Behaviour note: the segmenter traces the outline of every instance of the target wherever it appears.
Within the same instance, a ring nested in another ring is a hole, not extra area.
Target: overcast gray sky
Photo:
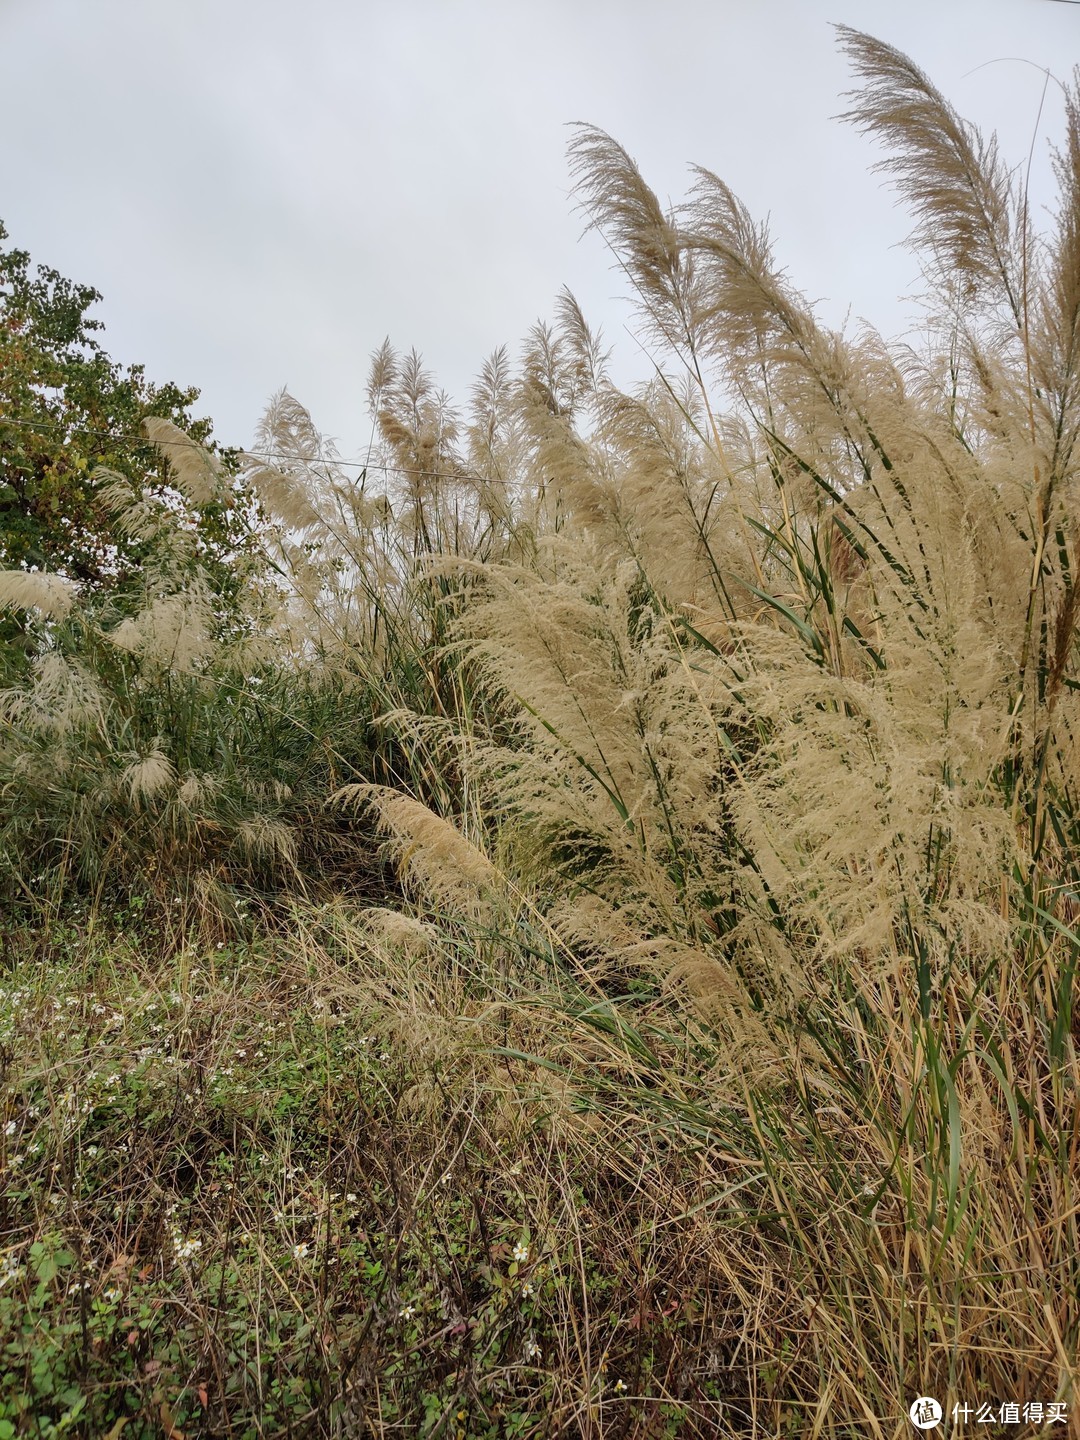
[[[566,283],[614,349],[616,379],[631,384],[650,368],[624,329],[631,316],[624,285],[597,234],[583,237],[566,161],[567,121],[600,125],[627,148],[662,201],[682,198],[692,162],[719,173],[759,217],[770,216],[780,259],[830,324],[861,315],[892,336],[909,324],[918,269],[900,243],[911,227],[880,176],[870,174],[874,145],[834,119],[851,82],[830,25],[842,21],[879,36],[910,54],[969,120],[999,133],[1007,159],[1026,164],[1047,67],[1064,80],[1080,57],[1080,6],[1048,0],[754,0],[501,0],[304,0],[0,0],[0,214],[16,246],[104,294],[105,345],[116,360],[145,363],[150,378],[197,385],[222,442],[247,446],[270,394],[286,384],[346,457],[364,452],[370,432],[363,394],[370,353],[387,334],[399,349],[418,348],[441,385],[461,401],[484,358],[503,341],[514,349]],[[1032,191],[1037,204],[1050,198],[1046,139],[1061,136],[1061,94],[1051,84],[1035,150]]]

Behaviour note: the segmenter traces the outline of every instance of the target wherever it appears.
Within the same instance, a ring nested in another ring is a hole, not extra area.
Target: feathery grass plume
[[[700,298],[693,263],[681,246],[674,220],[665,215],[653,191],[645,183],[635,162],[620,144],[596,127],[578,122],[568,148],[571,170],[591,227],[599,229],[609,241],[635,289],[647,329],[678,354],[692,357],[696,353]]]
[[[306,491],[303,481],[282,464],[270,464],[259,455],[244,454],[245,477],[268,515],[288,531],[305,532],[319,526],[320,514]]]
[[[0,571],[0,609],[37,609],[48,619],[61,620],[70,613],[77,593],[76,581],[57,574],[17,570],[13,571]]]
[[[702,170],[684,231],[667,233],[623,152],[593,131],[575,152],[595,211],[616,232],[639,287],[670,303],[677,246],[695,253],[695,345],[709,328],[715,351],[742,357],[739,376],[757,439],[744,449],[759,508],[744,505],[701,546],[708,555],[749,515],[756,542],[748,557],[755,576],[731,587],[756,598],[757,625],[732,627],[695,594],[694,619],[708,633],[736,633],[741,665],[720,666],[731,703],[721,722],[757,726],[756,765],[740,773],[767,813],[777,797],[801,797],[773,817],[779,833],[792,837],[780,860],[752,806],[730,816],[789,903],[794,930],[839,952],[857,942],[888,960],[905,903],[934,924],[970,925],[982,954],[1002,939],[988,894],[1011,853],[1011,840],[993,792],[1010,698],[994,628],[1001,618],[1022,649],[1032,627],[1022,577],[1024,532],[1018,515],[987,497],[981,461],[905,389],[903,376],[877,337],[868,332],[855,343],[819,330],[806,306],[774,272],[766,234],[717,178]],[[607,717],[618,713],[618,700],[595,682],[613,655],[622,674],[628,667],[618,645],[589,656],[588,629],[566,620],[577,580],[563,567],[558,603],[550,579],[531,578],[515,590],[513,610],[480,605],[467,620],[494,673],[539,721],[522,719],[534,742],[548,744],[592,784],[606,823],[584,827],[591,838],[641,820],[631,751],[618,745]],[[556,453],[564,493],[576,486],[577,514],[591,526],[592,569],[602,575],[629,547],[655,596],[672,592],[655,552],[626,526],[639,514],[649,523],[648,481],[629,472],[636,494],[609,484],[571,424],[576,400],[571,386],[558,383],[558,357],[548,333],[533,340],[531,402],[542,461]],[[1024,475],[1022,393],[987,381],[1005,399],[996,419],[1011,455],[1002,468]],[[837,761],[867,784],[851,786],[851,828],[827,806]],[[547,756],[547,776],[518,764],[523,812],[537,816],[536,784],[556,775]],[[699,855],[704,842],[672,802],[664,823]],[[1053,608],[1056,658],[1068,651],[1068,590]],[[692,524],[694,497],[678,495],[655,522],[658,533],[681,513]],[[546,650],[525,633],[543,612],[558,618]],[[626,403],[610,396],[609,419],[638,418]],[[993,534],[1012,529],[1018,543],[1002,554]],[[574,788],[551,785],[566,818]],[[560,427],[553,441],[535,422],[545,414]],[[605,833],[602,865],[621,852]],[[760,905],[765,897],[748,872],[741,877]],[[754,924],[752,904],[729,933]],[[867,864],[885,889],[864,888]],[[559,644],[563,647],[547,684],[541,681]],[[637,437],[625,433],[620,449],[632,451]],[[769,389],[751,382],[759,366]],[[929,837],[932,861],[919,859]]]
[[[177,799],[184,806],[193,811],[201,809],[204,803],[213,797],[220,790],[220,782],[217,777],[205,774],[199,774],[189,771],[177,787]]]
[[[508,464],[500,453],[510,440],[515,420],[513,381],[507,348],[504,344],[494,351],[484,362],[479,375],[471,387],[469,413],[470,421],[467,433],[471,458],[489,479],[498,478],[504,481],[517,470],[512,456]]]
[[[772,1029],[788,1009],[781,994],[772,995],[770,1010],[764,1010],[753,999],[732,957],[710,952],[705,946],[712,937],[704,933],[701,947],[664,933],[649,933],[633,896],[612,886],[612,900],[593,890],[570,893],[555,902],[551,911],[552,924],[565,946],[588,958],[588,980],[601,993],[613,994],[637,984],[661,981],[666,995],[655,1016],[657,1024],[669,1019],[672,995],[680,1009],[705,1018],[729,1073],[751,1074],[764,1085],[782,1075],[786,1040]]]
[[[273,452],[275,457],[302,466],[330,465],[337,459],[337,452],[332,443],[325,440],[315,427],[310,412],[283,387],[272,398],[256,430],[256,440],[260,447]]]
[[[337,455],[316,431],[309,412],[284,388],[273,396],[256,428],[255,439],[256,453],[243,455],[246,478],[270,516],[287,530],[302,533],[320,526],[322,494]]]
[[[143,420],[142,427],[145,435],[166,457],[178,488],[191,506],[200,509],[222,499],[225,493],[220,461],[172,422],[161,417],[151,416]]]
[[[445,392],[436,389],[416,350],[401,358],[386,344],[374,357],[367,391],[393,477],[391,493],[396,503],[403,537],[414,553],[460,548],[453,541],[456,526],[450,517],[465,504],[469,487],[462,484],[467,474],[457,449],[459,420]]]
[[[144,802],[153,800],[175,787],[176,773],[173,764],[161,748],[162,737],[158,736],[152,750],[132,761],[123,772],[122,781],[134,805],[141,806]]]
[[[258,814],[239,821],[235,826],[234,843],[244,855],[257,860],[268,860],[295,868],[297,853],[297,841],[291,827],[275,817],[263,814]]]
[[[608,367],[611,351],[603,349],[600,332],[591,329],[574,295],[567,287],[563,287],[556,300],[555,306],[558,332],[568,351],[576,384],[579,407],[592,401],[594,407],[601,391],[609,384]]]
[[[246,457],[246,474],[259,498],[267,523],[264,533],[266,560],[278,577],[279,608],[264,626],[304,665],[315,654],[376,656],[387,643],[386,622],[394,609],[405,609],[401,597],[405,571],[394,553],[401,537],[387,496],[368,494],[365,475],[354,481],[340,470],[334,449],[321,440],[305,408],[283,391],[269,406],[260,430],[260,442],[278,457],[274,464],[255,456]]]
[[[767,226],[754,222],[745,206],[720,178],[701,167],[695,167],[696,180],[691,201],[682,216],[678,242],[694,265],[697,276],[699,345],[705,343],[709,356],[730,367],[760,364],[763,358],[811,359],[819,342],[818,330],[804,301],[794,293],[775,268]],[[739,368],[730,370],[736,384],[743,378]]]
[[[85,730],[97,735],[104,730],[107,708],[107,697],[98,679],[88,666],[73,658],[49,651],[36,659],[30,676],[21,684],[0,692],[0,714],[6,724],[24,730],[33,738],[66,738]]]
[[[395,1065],[405,1067],[412,1081],[400,1094],[400,1106],[411,1131],[422,1118],[444,1125],[446,1096],[451,1089],[462,1084],[481,1109],[490,1109],[493,1088],[498,1099],[506,1095],[520,1129],[520,1119],[499,1060],[490,1051],[510,1035],[528,1043],[539,1036],[538,1019],[509,1011],[505,1003],[513,983],[492,964],[485,943],[468,924],[459,929],[444,915],[429,923],[409,913],[380,906],[355,907],[334,901],[317,907],[300,904],[291,907],[285,946],[304,973],[319,973],[323,980],[323,1004],[364,1015],[368,1037],[393,1054]]]
[[[717,601],[727,591],[722,571],[736,562],[726,540],[733,487],[698,442],[700,399],[689,376],[677,390],[667,380],[655,380],[634,399],[610,387],[601,399],[605,440],[617,453],[619,526],[627,553],[636,559],[644,575],[670,605]]]
[[[149,489],[137,491],[129,478],[104,466],[94,468],[92,477],[97,488],[98,498],[112,517],[112,523],[121,534],[132,539],[148,541],[158,538],[167,528],[170,518],[161,505],[155,503]]]
[[[1004,306],[1016,332],[1023,332],[1026,306],[1019,256],[1031,237],[1020,232],[1026,225],[1009,173],[999,156],[995,137],[985,141],[974,127],[962,120],[912,61],[892,46],[843,24],[836,26],[840,43],[864,84],[852,97],[858,102],[841,117],[889,145],[893,153],[876,167],[893,177],[920,223],[912,239],[935,259],[940,275],[957,274],[970,284],[970,300],[986,292],[993,303]]]
[[[389,787],[366,783],[354,783],[341,787],[330,799],[330,804],[374,811],[379,827],[388,833],[388,846],[403,876],[431,903],[448,907],[452,913],[473,916],[487,914],[501,890],[501,877],[489,859],[453,825],[412,797]]]
[[[461,622],[488,676],[517,707],[521,745],[475,753],[491,770],[488,804],[511,825],[521,816],[533,865],[541,856],[538,883],[579,898],[588,891],[621,908],[637,935],[663,935],[694,945],[718,936],[717,908],[739,910],[748,926],[761,907],[760,895],[743,896],[726,828],[727,762],[717,704],[731,678],[697,659],[691,671],[673,628],[640,584],[635,564],[623,562],[609,579],[598,578],[595,552],[583,543],[575,556],[566,542],[560,548],[560,581],[492,571],[486,601],[476,603]],[[775,944],[767,954],[757,934],[735,960],[757,992],[771,992],[778,1010],[803,989],[798,962],[787,945]]]
[[[517,392],[519,411],[526,439],[525,469],[528,476],[523,508],[533,537],[545,529],[589,527],[613,538],[620,528],[620,499],[612,452],[604,437],[604,398],[611,388],[607,373],[608,353],[601,348],[599,336],[591,332],[573,295],[565,288],[558,298],[556,327],[540,322],[531,329],[522,356],[522,372]]]
[[[767,878],[774,897],[832,957],[860,952],[877,964],[890,964],[900,915],[925,934],[961,933],[987,957],[1007,939],[997,907],[996,882],[1014,857],[1014,833],[989,781],[1002,753],[998,708],[984,702],[995,699],[997,675],[993,652],[968,651],[966,667],[943,665],[943,651],[889,641],[887,680],[848,679],[829,682],[798,646],[770,629],[752,639],[756,671],[740,683],[740,694],[765,724],[769,739],[760,749],[733,804],[739,829]]]
[[[258,498],[263,518],[264,554],[277,577],[278,608],[267,625],[295,656],[303,656],[307,647],[338,646],[349,627],[348,612],[355,607],[352,598],[358,589],[355,575],[365,567],[370,540],[369,529],[378,525],[377,507],[340,472],[335,448],[320,437],[307,410],[284,390],[274,396],[258,428],[256,442],[266,454],[244,456],[245,477]]]
[[[1075,489],[1076,471],[1074,460],[1080,423],[1080,411],[1077,404],[1080,381],[1080,71],[1074,71],[1072,84],[1066,91],[1066,135],[1063,147],[1053,155],[1053,167],[1060,191],[1055,231],[1046,248],[1048,252],[1043,263],[1045,282],[1036,289],[1030,348],[1036,403],[1045,428],[1054,437],[1049,456],[1048,474],[1069,481]]]
[[[582,389],[582,376],[566,339],[558,329],[539,320],[530,330],[522,351],[520,395],[527,415],[543,415],[565,421],[570,428],[578,412]]]
[[[626,599],[635,579],[635,567],[624,563],[613,575],[596,545],[584,540],[575,552],[568,544],[558,547],[564,579],[552,584],[524,572],[497,571],[485,602],[479,604],[463,619],[491,673],[511,694],[522,698],[534,720],[521,722],[538,741],[549,734],[585,767],[622,813],[630,813],[622,792],[633,789],[641,738],[627,733],[633,704],[639,697],[630,678],[629,656],[613,673],[611,662],[620,642],[628,649]],[[599,594],[590,592],[599,579]]]
[[[153,598],[148,605],[134,616],[130,616],[108,633],[107,639],[117,648],[138,656],[148,665],[180,674],[194,675],[203,672],[215,654],[212,606],[209,598],[197,584],[186,590]]]
[[[528,433],[523,423],[506,346],[501,346],[486,360],[470,392],[469,421],[465,431],[465,463],[476,494],[480,532],[476,554],[483,556],[514,553],[520,560],[530,553],[534,535],[528,523],[523,502],[527,471]]]
[[[377,939],[382,949],[403,954],[406,958],[425,957],[437,948],[441,935],[439,928],[416,917],[384,906],[370,906],[365,908],[357,918],[367,934]]]

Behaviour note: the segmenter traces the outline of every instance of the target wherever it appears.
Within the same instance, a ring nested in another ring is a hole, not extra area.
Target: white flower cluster
[[[0,1288],[18,1279],[23,1274],[23,1268],[19,1262],[17,1255],[13,1253],[9,1253],[0,1257]]]
[[[195,1237],[184,1236],[179,1227],[172,1223],[172,1218],[177,1208],[175,1204],[168,1207],[167,1214],[169,1218],[168,1232],[174,1255],[178,1262],[185,1263],[202,1249],[202,1240]]]

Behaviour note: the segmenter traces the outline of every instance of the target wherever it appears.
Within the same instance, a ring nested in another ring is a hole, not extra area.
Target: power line
[[[199,446],[199,442],[190,439],[150,441],[147,437],[126,432],[110,432],[83,427],[62,425],[54,422],[38,422],[10,419],[0,416],[0,426],[8,426],[40,432],[84,435],[116,442],[124,441],[150,448],[172,445],[180,447]],[[387,465],[369,459],[345,458],[333,456],[306,463],[316,463],[321,465],[355,467],[402,475],[459,480],[465,477],[460,473]],[[239,454],[263,460],[297,462],[298,457],[282,452],[269,452],[241,449]]]

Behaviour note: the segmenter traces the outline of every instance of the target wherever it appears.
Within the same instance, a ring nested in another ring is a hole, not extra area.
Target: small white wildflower
[[[399,1317],[407,1320],[412,1318],[416,1314],[415,1306],[411,1305],[407,1305],[399,1310]]]
[[[188,1260],[202,1248],[202,1243],[200,1239],[191,1237],[183,1238],[177,1235],[173,1237],[173,1248],[177,1259],[182,1262]]]
[[[534,1295],[535,1292],[532,1283],[525,1283],[521,1288],[521,1296],[524,1298],[528,1298]]]
[[[19,1278],[22,1273],[22,1268],[15,1254],[8,1254],[0,1258],[0,1287]]]
[[[4,1133],[6,1137],[10,1137],[14,1135],[17,1127],[15,1121],[11,1120],[6,1123]]]
[[[529,1248],[525,1245],[519,1242],[514,1246],[513,1253],[513,1258],[516,1263],[526,1263],[529,1257]]]
[[[302,1259],[307,1257],[310,1248],[308,1242],[301,1242],[293,1246],[292,1254],[295,1259]]]
[[[615,1394],[622,1394],[627,1392],[629,1387],[627,1385],[621,1378],[615,1382],[614,1388]]]
[[[526,1360],[539,1360],[541,1357],[541,1351],[539,1346],[535,1340],[531,1338],[525,1342],[523,1349],[523,1355]]]
[[[103,1299],[110,1304],[116,1304],[122,1297],[122,1292],[120,1288],[116,1287],[109,1287],[103,1293]]]

